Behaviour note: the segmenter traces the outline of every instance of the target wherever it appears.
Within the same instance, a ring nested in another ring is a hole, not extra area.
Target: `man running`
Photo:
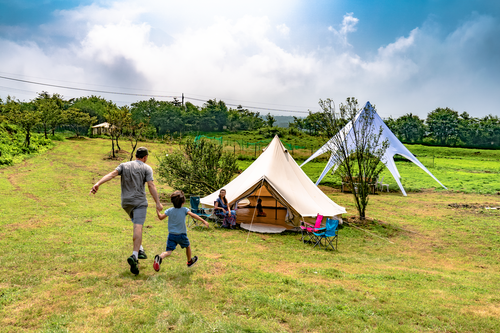
[[[159,200],[159,197],[153,179],[153,171],[151,167],[146,164],[148,157],[148,150],[144,147],[139,147],[136,152],[136,160],[120,164],[116,169],[103,177],[93,186],[89,194],[94,194],[98,191],[99,186],[109,181],[119,175],[121,176],[121,199],[122,207],[130,217],[133,223],[133,253],[127,260],[132,274],[139,275],[138,259],[148,259],[142,245],[142,235],[143,227],[146,217],[148,202],[146,197],[144,184],[147,183],[149,191],[156,203],[156,210],[161,211],[163,207]]]

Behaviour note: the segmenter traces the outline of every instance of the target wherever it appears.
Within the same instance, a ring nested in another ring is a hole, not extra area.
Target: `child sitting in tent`
[[[261,216],[264,217],[266,216],[266,214],[263,210],[262,205],[262,199],[259,198],[257,202],[257,216]]]

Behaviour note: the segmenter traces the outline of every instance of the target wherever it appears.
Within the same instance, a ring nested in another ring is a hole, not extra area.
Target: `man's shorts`
[[[144,225],[147,213],[147,206],[128,207],[124,207],[122,206],[129,215],[134,225],[135,224]]]
[[[182,249],[183,248],[190,246],[190,243],[186,233],[182,233],[184,234],[169,234],[168,237],[166,251],[173,251],[175,250],[177,245],[180,245]]]

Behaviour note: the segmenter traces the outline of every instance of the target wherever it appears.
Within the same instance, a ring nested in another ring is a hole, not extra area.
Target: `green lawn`
[[[50,151],[11,167],[0,169],[0,245],[3,250],[0,260],[0,332],[34,331],[39,332],[336,332],[500,332],[500,263],[500,211],[484,207],[500,207],[500,196],[460,192],[428,189],[436,185],[432,179],[406,198],[395,192],[371,196],[367,214],[376,221],[357,228],[345,227],[340,231],[338,252],[324,251],[301,243],[299,234],[266,235],[221,229],[193,229],[189,234],[194,254],[200,257],[199,264],[187,270],[184,253],[177,251],[163,265],[159,274],[152,269],[153,256],[164,249],[167,235],[166,223],[156,219],[151,197],[143,242],[150,259],[141,261],[139,276],[131,275],[126,259],[130,254],[132,245],[131,223],[120,206],[119,179],[103,185],[96,196],[88,196],[91,185],[121,162],[107,159],[110,141],[99,139],[60,142]],[[452,159],[439,158],[430,170],[445,184],[455,178],[469,190],[474,182],[481,193],[490,191],[489,181],[476,172],[477,165],[459,164],[446,166],[445,162]],[[340,193],[337,188],[321,187],[334,201],[346,207],[349,216],[356,215],[351,195]],[[419,179],[405,162],[398,162],[403,179]],[[151,152],[150,164],[155,165],[154,155],[168,149],[163,145],[146,143]],[[321,173],[324,163],[311,163],[306,171],[315,180],[315,166]],[[161,194],[173,190],[161,184]],[[463,177],[454,172],[458,167],[465,172]],[[492,176],[496,166],[488,164]],[[470,208],[454,208],[467,204]]]
[[[451,191],[457,191],[467,193],[500,194],[500,150],[487,150],[441,147],[432,147],[417,145],[407,145],[407,147],[436,178]],[[417,165],[397,155],[396,164],[401,176],[402,184],[407,192],[418,191],[425,189],[434,188],[439,191],[445,191],[438,183]],[[302,168],[315,183],[325,166],[326,161],[311,161]],[[384,178],[384,182],[390,185],[391,191],[399,191],[397,184],[389,171],[385,169],[380,176]],[[321,182],[340,188],[341,181],[337,172],[334,176],[329,173]],[[297,160],[300,165],[302,160]]]

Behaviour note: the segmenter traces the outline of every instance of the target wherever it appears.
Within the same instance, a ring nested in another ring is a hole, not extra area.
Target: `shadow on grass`
[[[170,265],[168,265],[168,261],[164,261],[163,265],[159,272],[154,272],[153,269],[152,264],[149,266],[140,267],[140,273],[137,275],[132,274],[128,269],[122,271],[119,275],[119,277],[125,280],[135,280],[146,281],[152,279],[168,281],[176,285],[183,285],[187,284],[191,282],[191,278],[193,274],[196,270],[196,266],[188,268],[189,267],[180,267],[184,265],[176,260],[172,260]]]

